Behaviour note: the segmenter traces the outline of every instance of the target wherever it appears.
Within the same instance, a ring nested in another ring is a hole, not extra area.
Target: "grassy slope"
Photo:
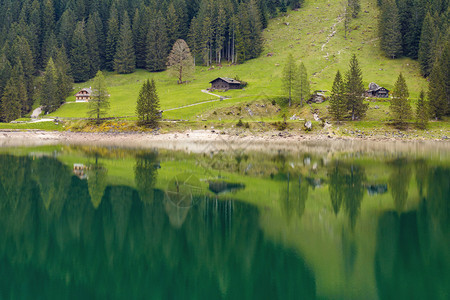
[[[351,54],[356,53],[363,71],[364,85],[375,82],[391,90],[399,73],[403,71],[412,97],[416,97],[422,88],[426,88],[426,81],[420,77],[418,63],[407,58],[392,60],[385,57],[379,49],[379,42],[377,35],[378,10],[374,0],[363,0],[360,16],[351,23],[352,31],[344,39],[343,24],[339,16],[342,10],[341,1],[307,0],[303,8],[272,20],[264,33],[265,41],[265,50],[261,57],[236,66],[226,66],[209,70],[204,67],[198,67],[194,78],[189,85],[177,85],[175,80],[169,77],[167,72],[151,73],[141,70],[129,75],[106,74],[111,96],[111,105],[110,116],[134,116],[136,98],[143,80],[150,78],[156,79],[162,110],[205,101],[215,97],[200,92],[207,87],[210,80],[220,76],[233,77],[237,75],[250,84],[245,90],[224,92],[235,99],[222,102],[213,102],[164,113],[164,117],[196,120],[198,115],[217,108],[258,99],[282,95],[281,76],[283,65],[289,52],[299,61],[303,61],[310,75],[311,90],[321,89],[330,90],[335,73],[338,69],[345,73]],[[87,104],[67,104],[51,115],[63,117],[86,117]],[[75,89],[90,86],[91,82],[75,85]],[[336,33],[331,38],[330,36],[335,29]],[[67,99],[73,102],[73,96]],[[273,56],[266,56],[269,52]]]

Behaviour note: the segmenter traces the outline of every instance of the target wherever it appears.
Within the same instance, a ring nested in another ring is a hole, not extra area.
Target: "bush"
[[[238,127],[243,127],[244,125],[241,119],[240,118],[236,125]]]

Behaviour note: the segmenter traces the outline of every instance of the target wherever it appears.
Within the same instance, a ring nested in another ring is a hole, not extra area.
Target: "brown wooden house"
[[[240,89],[241,87],[241,82],[237,80],[229,78],[223,77],[219,77],[210,82],[211,83],[211,87],[210,90],[223,90],[236,89]]]
[[[366,97],[384,98],[388,98],[389,96],[389,90],[376,84],[377,83],[371,83],[369,84],[369,88],[366,92]]]
[[[78,92],[74,95],[76,98],[76,102],[87,102],[91,99],[92,93],[92,89],[90,88],[84,88]]]

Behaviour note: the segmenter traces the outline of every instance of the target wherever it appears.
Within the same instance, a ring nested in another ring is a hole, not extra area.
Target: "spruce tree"
[[[434,43],[437,34],[435,24],[433,19],[430,13],[427,13],[423,23],[422,28],[419,46],[418,57],[419,62],[421,67],[422,74],[426,77],[430,75],[433,66],[434,54],[434,47],[435,47]]]
[[[301,62],[299,67],[298,76],[298,82],[296,86],[297,90],[297,94],[300,99],[300,106],[303,107],[304,101],[305,101],[309,98],[310,94],[310,86],[309,82],[306,68],[303,62]]]
[[[293,56],[290,52],[286,60],[284,68],[283,67],[282,80],[283,88],[288,97],[288,102],[290,107],[292,104],[292,99],[293,99],[296,87],[299,81],[298,67],[297,67]]]
[[[21,106],[19,101],[17,100],[20,95],[16,85],[15,84],[13,79],[10,79],[7,84],[4,90],[1,103],[1,117],[4,122],[10,122],[18,118],[20,118],[21,114]]]
[[[97,34],[97,30],[94,16],[91,14],[86,24],[85,34],[86,38],[88,51],[89,61],[89,78],[93,77],[101,67],[100,51]]]
[[[381,42],[381,48],[387,56],[392,58],[399,57],[402,53],[402,43],[399,18],[397,6],[395,0],[383,0],[382,12],[379,23],[379,27]]]
[[[449,72],[450,64],[450,43],[447,43],[442,56],[437,59],[433,66],[429,79],[428,96],[430,108],[430,113],[432,117],[436,119],[440,119],[444,116],[450,112],[450,70]]]
[[[109,95],[107,89],[106,82],[103,73],[100,71],[98,71],[93,81],[92,95],[91,99],[88,104],[88,114],[90,118],[95,117],[97,125],[101,122],[101,118],[105,116],[108,111],[110,106],[109,101]]]
[[[422,89],[417,103],[416,114],[416,119],[417,127],[421,129],[426,129],[429,117],[428,110],[429,112],[428,104],[425,99],[425,94]]]
[[[60,101],[60,105],[64,102],[66,98],[73,90],[72,85],[73,87],[73,78],[71,77],[70,64],[67,58],[65,50],[63,46],[56,52],[55,64],[57,71],[57,80],[58,94],[58,98]]]
[[[180,21],[174,7],[173,3],[170,3],[167,10],[166,23],[167,29],[168,43],[169,45],[173,45],[178,38],[180,34],[179,32],[180,30]]]
[[[83,82],[88,80],[89,78],[90,65],[89,64],[89,56],[86,38],[84,32],[84,21],[78,22],[73,36],[72,43],[72,47],[70,59],[71,65],[72,75],[75,82]]]
[[[407,88],[406,82],[402,74],[400,73],[398,78],[394,86],[393,95],[390,106],[390,110],[391,110],[394,123],[399,127],[402,128],[407,124],[407,120],[411,118],[411,108],[408,97],[409,97],[408,86]]]
[[[150,22],[150,27],[148,31],[147,40],[147,50],[146,69],[150,71],[163,71],[166,67],[166,62],[168,51],[168,39],[167,35],[165,22],[164,18],[160,12],[155,16],[154,16]]]
[[[136,109],[136,113],[138,117],[139,123],[143,124],[147,124],[149,121],[150,108],[151,88],[151,84],[149,80],[147,79],[141,88],[137,101]]]
[[[58,37],[60,41],[67,51],[70,51],[74,32],[77,24],[75,15],[72,10],[69,8],[64,11],[64,12],[59,21],[59,32]]]
[[[116,53],[116,49],[119,36],[119,25],[118,14],[117,10],[114,4],[113,5],[110,12],[110,17],[108,21],[106,44],[105,55],[105,59],[106,69],[110,71],[114,71],[114,60]]]
[[[58,77],[58,73],[52,58],[50,58],[47,64],[44,75],[42,81],[42,85],[40,99],[40,103],[43,108],[44,112],[48,113],[55,111],[59,107],[61,102],[59,98],[58,83],[57,81]]]
[[[134,72],[136,61],[133,45],[133,40],[129,18],[127,13],[125,11],[120,30],[120,35],[118,40],[117,49],[115,56],[114,63],[114,70],[120,74],[128,74]]]
[[[136,61],[136,68],[146,68],[147,47],[147,43],[146,42],[149,25],[149,18],[145,17],[150,14],[149,9],[144,6],[142,10],[136,10],[133,20],[133,24],[132,29],[135,49]]]
[[[20,72],[23,76],[22,83],[25,87],[26,91],[26,100],[22,104],[22,113],[24,114],[28,113],[31,109],[33,104],[34,98],[34,76],[35,70],[32,53],[27,40],[20,36],[15,39],[12,49],[12,58],[11,63],[14,67],[19,65]]]
[[[335,120],[339,121],[343,120],[347,112],[347,106],[345,92],[345,84],[343,79],[338,69],[333,84],[331,95],[330,99],[329,112]]]
[[[5,54],[1,54],[3,55],[0,55],[0,104],[3,93],[4,89],[11,75],[11,71],[12,71],[11,65]]]
[[[150,93],[149,104],[149,123],[152,127],[156,128],[162,116],[161,115],[159,100],[159,98],[157,92],[155,81],[152,79],[151,81],[149,91],[150,89],[149,95]]]
[[[346,80],[345,84],[346,92],[347,108],[350,112],[352,120],[362,119],[364,117],[368,107],[364,102],[364,93],[365,91],[362,79],[362,72],[359,66],[359,63],[355,54],[353,54],[349,65],[349,69],[346,75]]]

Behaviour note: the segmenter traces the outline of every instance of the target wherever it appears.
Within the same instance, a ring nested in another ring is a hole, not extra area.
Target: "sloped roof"
[[[372,82],[372,83],[369,84],[369,87],[368,92],[375,92],[381,89],[383,89],[387,90],[386,88],[382,87],[377,84]]]
[[[233,84],[240,84],[241,82],[231,78],[223,77],[219,77],[215,79],[210,82],[211,83],[212,83],[220,79],[228,83]]]
[[[91,95],[92,93],[92,89],[90,88],[84,88],[82,89],[74,95],[77,95],[83,91],[85,91],[89,94],[87,95]]]

